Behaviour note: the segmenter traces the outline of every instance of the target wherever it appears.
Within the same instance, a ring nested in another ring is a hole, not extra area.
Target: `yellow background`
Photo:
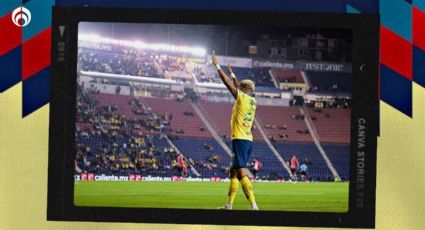
[[[209,230],[224,229],[306,229],[304,228],[216,226],[196,225],[131,224],[111,223],[65,222],[46,222],[47,190],[48,138],[48,125],[49,105],[45,106],[24,119],[21,118],[22,84],[18,84],[0,95],[0,229],[87,229],[118,230],[143,229],[186,230],[205,229]],[[425,185],[424,181],[425,169],[425,89],[415,84],[413,88],[413,119],[402,114],[385,103],[381,102],[381,136],[378,141],[377,194],[376,229],[425,229]]]

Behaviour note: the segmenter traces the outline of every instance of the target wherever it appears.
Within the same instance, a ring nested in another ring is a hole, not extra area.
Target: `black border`
[[[53,10],[52,35],[52,79],[50,111],[48,182],[48,197],[47,220],[84,221],[197,224],[234,225],[287,226],[374,228],[375,224],[376,160],[378,97],[379,31],[379,16],[358,14],[250,12],[203,10],[136,9],[59,7],[55,6]],[[353,30],[353,89],[352,93],[353,101],[351,123],[349,211],[345,213],[331,213],[272,211],[233,211],[182,209],[81,207],[73,204],[74,179],[73,172],[73,160],[75,153],[74,142],[76,103],[76,87],[77,35],[79,21],[108,22],[129,22],[152,23],[230,25],[243,25],[292,27],[347,28]],[[362,149],[358,144],[359,119],[364,119],[366,130],[366,147]],[[59,25],[66,26],[64,36],[60,37]],[[364,158],[357,152],[364,151]],[[363,174],[364,183],[360,180]]]

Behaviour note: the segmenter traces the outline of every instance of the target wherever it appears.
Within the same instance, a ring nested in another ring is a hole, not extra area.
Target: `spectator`
[[[180,134],[184,134],[185,133],[183,129],[178,129],[180,130],[176,130],[176,133]]]
[[[209,150],[213,150],[213,147],[211,145],[204,142],[204,144],[203,144],[205,149]]]
[[[283,126],[279,126],[279,130],[286,130],[287,129],[287,125],[285,124],[281,125]]]
[[[254,158],[254,162],[252,162],[253,168],[252,167],[252,172],[254,176],[254,178],[257,178],[257,174],[259,171],[263,166],[263,164],[256,158]]]
[[[185,111],[182,113],[186,116],[190,116],[190,112],[186,111]]]

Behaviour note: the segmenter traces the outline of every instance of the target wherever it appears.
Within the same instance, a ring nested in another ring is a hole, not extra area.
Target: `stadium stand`
[[[139,173],[142,175],[151,175],[168,176],[175,175],[175,158],[176,151],[162,139],[154,140],[159,137],[150,134],[159,134],[159,123],[151,119],[158,115],[151,112],[145,107],[137,103],[132,103],[131,97],[127,96],[108,94],[95,94],[91,92],[86,92],[79,86],[77,90],[76,143],[76,162],[79,168],[84,171],[111,174],[118,174]],[[143,111],[144,117],[139,119],[127,117],[124,113],[131,114],[131,107],[140,107]],[[154,133],[147,130],[157,129]],[[140,129],[145,127],[145,131]]]
[[[188,158],[192,159],[194,163],[196,169],[202,176],[207,177],[218,176],[224,178],[228,176],[228,168],[230,165],[230,156],[226,154],[219,144],[213,139],[207,138],[179,138],[173,141],[176,145],[179,150]]]
[[[180,102],[173,100],[169,99],[147,98],[140,98],[141,102],[152,108],[152,111],[156,112],[158,115],[163,116],[168,113],[172,116],[172,120],[171,125],[172,133],[177,134],[182,137],[197,137],[212,138],[211,133],[206,130],[205,126],[200,118],[196,114],[189,102]],[[204,130],[201,129],[204,128]]]
[[[238,78],[239,80],[248,79],[253,80],[256,84],[256,86],[265,87],[274,87],[274,85],[268,70],[270,69],[266,68],[254,68],[250,69],[248,68],[232,67],[232,69],[235,74]]]
[[[280,142],[275,144],[282,157],[287,160],[291,158],[292,154],[296,155],[300,164],[306,163],[308,167],[308,177],[315,181],[329,181],[334,177],[319,152],[315,145],[311,143],[302,144],[298,143],[284,143]]]
[[[193,68],[191,72],[181,57],[176,56],[176,54],[170,55],[163,53],[159,53],[143,51],[139,51],[132,49],[128,50],[124,49],[115,52],[94,50],[84,48],[80,48],[78,56],[81,70],[88,71],[94,71],[103,73],[107,73],[148,77],[167,78],[167,73],[173,72],[182,73],[193,73],[198,81],[204,83],[221,83],[221,80],[213,66],[201,63],[193,63]],[[260,87],[274,87],[268,68],[243,68],[233,67],[233,70],[239,79],[251,79]]]
[[[90,50],[80,49],[78,56],[79,60],[79,64],[82,70],[89,71],[87,70],[94,71],[105,73],[109,73],[138,76],[155,77],[160,77],[160,73],[157,67],[159,65],[155,63],[155,58],[149,53],[130,51],[126,53],[111,52],[101,51],[94,51]]]
[[[199,64],[196,64],[193,70],[194,75],[196,76],[196,80],[203,83],[221,83],[221,80],[218,75],[216,70],[213,66],[205,64],[197,63]]]
[[[277,141],[304,142],[312,142],[311,136],[308,132],[308,129],[301,114],[298,107],[288,107],[266,106],[260,106],[257,110],[257,119],[260,119],[264,129],[266,131],[267,135],[273,137]]]
[[[133,173],[140,173],[144,175],[156,175],[165,176],[178,175],[179,171],[175,168],[176,154],[165,154],[164,148],[172,148],[163,140],[159,139],[160,132],[159,127],[168,115],[171,138],[176,145],[193,164],[196,169],[203,176],[219,176],[223,178],[227,176],[227,171],[230,164],[230,158],[206,129],[200,130],[204,125],[193,109],[189,102],[180,102],[168,99],[148,98],[135,99],[130,96],[87,92],[80,92],[78,97],[77,118],[77,141],[80,145],[76,157],[78,166],[85,171],[120,174]],[[329,180],[332,176],[323,159],[311,139],[311,135],[298,132],[307,129],[298,107],[286,107],[258,106],[256,119],[260,119],[267,134],[276,138],[274,144],[285,160],[290,159],[290,154],[296,154],[300,162],[307,161],[309,168],[309,174],[313,180]],[[312,117],[316,116],[314,123],[321,139],[322,143],[349,143],[349,109],[322,109],[320,113],[309,107],[308,112]],[[258,132],[254,132],[254,148],[251,160],[256,158],[262,162],[264,166],[257,176],[264,179],[288,178],[288,174],[273,154]],[[229,127],[232,104],[227,104],[202,101],[200,105],[203,111],[212,121],[216,129],[223,133],[227,133],[226,143],[230,146]],[[343,179],[348,178],[348,145],[325,145],[323,145],[338,172]],[[152,135],[148,142],[150,147],[133,147],[135,138],[141,138],[145,141],[148,134]],[[132,151],[141,152],[152,152],[151,156],[134,158]],[[103,145],[113,149],[113,153],[102,154],[101,149]],[[282,131],[288,135],[285,142],[278,136]],[[220,157],[219,161],[210,160],[215,154]],[[212,151],[205,149],[204,143],[212,147]],[[97,120],[93,114],[97,110],[100,116]],[[160,122],[149,123],[154,118]],[[121,151],[125,143],[127,150]],[[175,132],[183,129],[184,133]],[[113,154],[116,161],[111,161]]]
[[[307,110],[309,114],[313,121],[314,127],[315,125],[320,140],[322,144],[327,143],[344,143],[348,144],[350,141],[350,131],[351,109],[344,109],[326,108],[320,109],[308,108]]]
[[[311,91],[320,92],[327,92],[331,91],[334,92],[343,92],[347,93],[351,92],[352,73],[343,73],[321,72],[317,72],[307,71],[306,74],[308,78],[311,85]]]
[[[232,67],[233,71],[239,80],[249,79],[255,82],[256,86],[261,87],[267,87],[274,88],[274,85],[268,70],[268,68],[250,68]],[[194,69],[194,73],[197,78],[198,82],[218,83],[222,82],[218,75],[216,70],[213,66],[204,64],[196,64],[196,66]],[[223,69],[226,69],[226,66],[222,66]]]
[[[120,175],[126,175],[130,173],[138,173],[144,176],[150,175],[153,176],[167,176],[178,175],[178,170],[174,167],[176,155],[174,150],[170,153],[164,151],[164,148],[172,149],[165,141],[153,136],[151,140],[147,138],[129,138],[122,135],[115,135],[112,139],[108,138],[104,135],[93,134],[85,135],[79,134],[84,132],[77,131],[77,149],[76,160],[79,167],[82,171]],[[143,144],[136,144],[136,141]]]
[[[251,161],[255,158],[261,162],[263,163],[263,168],[258,172],[257,176],[262,179],[270,179],[272,180],[284,178],[289,178],[289,174],[288,173],[284,168],[281,163],[277,160],[276,156],[272,153],[268,145],[263,141],[255,141],[253,144],[253,150],[252,154]]]
[[[283,83],[305,83],[300,71],[287,70],[283,69],[272,69],[272,74],[277,81]]]
[[[336,145],[336,144],[331,145],[329,144],[324,144],[322,146],[326,152],[333,165],[337,171],[342,180],[348,180],[349,178],[349,158],[350,146],[345,144]]]

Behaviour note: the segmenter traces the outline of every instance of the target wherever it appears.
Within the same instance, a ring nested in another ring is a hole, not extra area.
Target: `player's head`
[[[244,81],[243,79],[240,83],[239,89],[243,92],[247,94],[252,94],[254,92],[255,88],[255,84],[252,80],[246,79]]]

